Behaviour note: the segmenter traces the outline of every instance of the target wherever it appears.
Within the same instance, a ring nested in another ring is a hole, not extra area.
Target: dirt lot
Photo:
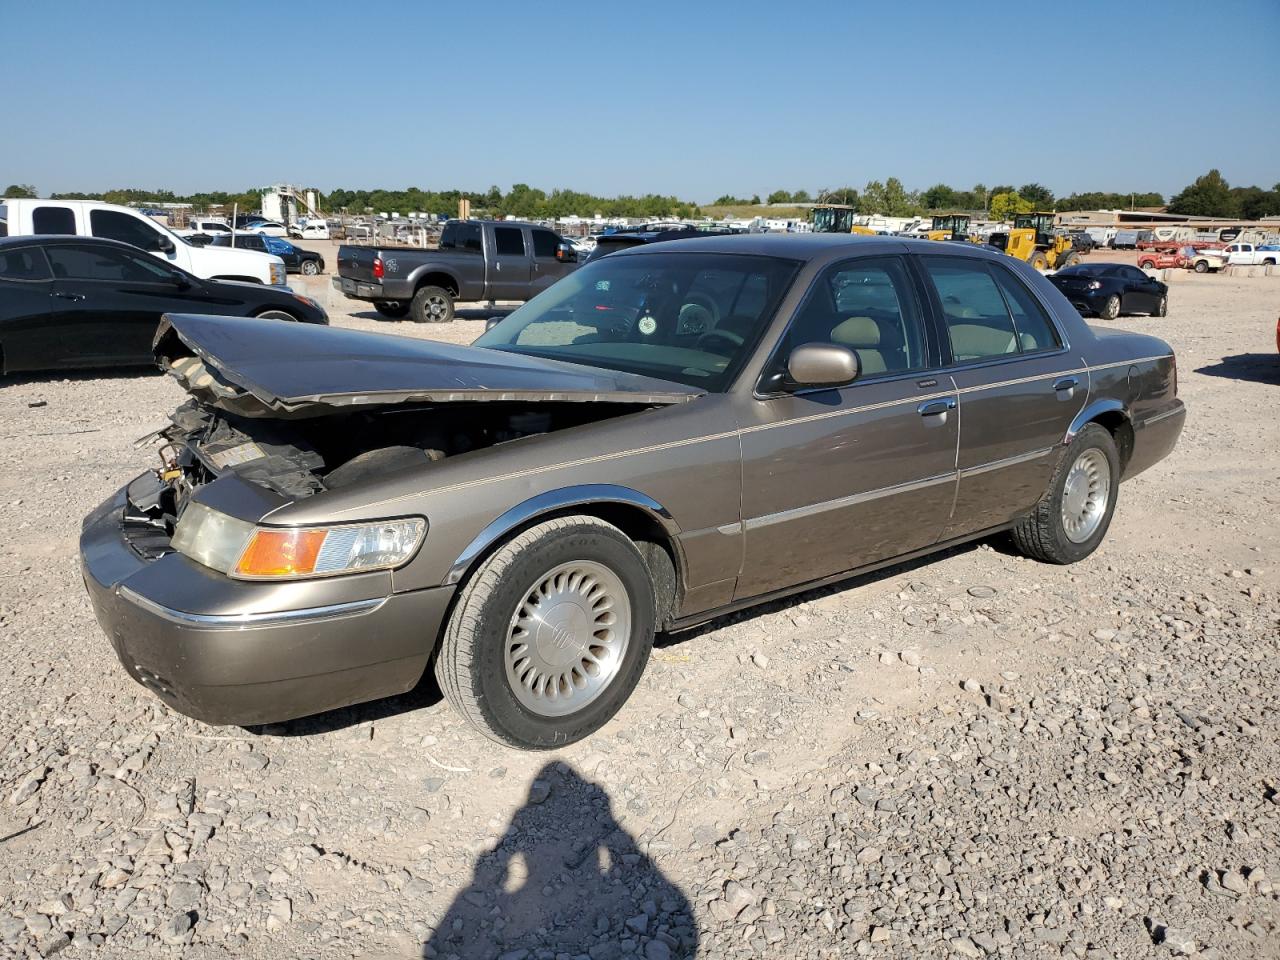
[[[658,645],[634,699],[597,737],[553,755],[509,753],[467,731],[427,681],[406,697],[262,730],[205,727],[168,711],[124,675],[92,617],[80,580],[75,545],[81,516],[155,459],[130,441],[161,424],[181,392],[158,374],[23,379],[0,386],[0,643],[0,954],[132,957],[147,951],[194,957],[451,957],[513,960],[702,957],[1280,957],[1280,364],[1274,342],[1280,280],[1190,276],[1172,287],[1168,318],[1124,317],[1117,324],[1166,337],[1175,347],[1190,418],[1172,458],[1124,487],[1109,538],[1097,555],[1070,569],[1036,565],[995,540],[719,621]],[[474,319],[434,328],[341,313],[324,277],[310,284],[341,325],[466,342],[483,329]]]

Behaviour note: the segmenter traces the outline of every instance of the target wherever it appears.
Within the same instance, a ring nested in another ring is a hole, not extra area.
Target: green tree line
[[[459,199],[469,199],[474,215],[542,219],[573,215],[639,218],[696,217],[701,213],[698,204],[671,196],[655,195],[606,197],[565,189],[543,190],[519,182],[506,191],[495,185],[482,192],[451,190],[352,190],[341,188],[319,196],[322,210],[355,214],[374,212],[456,214]],[[940,182],[923,190],[908,190],[897,177],[867,182],[861,189],[849,186],[810,191],[778,189],[766,195],[768,204],[837,203],[849,205],[861,213],[903,217],[950,211],[987,211],[999,218],[1030,210],[1065,211],[1163,206],[1163,194],[1153,191],[1124,193],[1093,191],[1058,197],[1046,186],[1033,182],[1018,186],[977,184],[966,190]],[[1170,200],[1168,210],[1176,214],[1252,219],[1280,215],[1280,182],[1267,189],[1256,186],[1231,187],[1216,168],[1199,177]],[[260,208],[262,190],[177,194],[171,191],[124,188],[97,193],[51,194],[52,198],[86,198],[121,204],[186,202],[199,209],[217,205],[251,211]],[[760,194],[746,199],[725,193],[714,202],[719,206],[761,205]],[[33,197],[39,195],[31,184],[12,184],[4,191],[4,197]]]

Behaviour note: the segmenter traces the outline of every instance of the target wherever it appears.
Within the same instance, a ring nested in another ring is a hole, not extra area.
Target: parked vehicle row
[[[229,232],[212,238],[210,242],[215,246],[242,248],[261,251],[280,257],[285,264],[287,272],[311,276],[323,273],[325,269],[324,259],[319,253],[297,247],[287,240],[257,233],[242,233],[237,231],[233,234]]]
[[[9,235],[66,235],[112,239],[129,244],[181,270],[203,279],[237,280],[279,285],[286,284],[286,267],[281,257],[255,251],[197,246],[132,208],[94,201],[26,199],[0,199],[0,220],[7,221]]]
[[[0,374],[59,368],[141,365],[153,363],[151,347],[163,313],[194,313],[327,324],[326,312],[313,300],[275,285],[207,280],[145,254],[132,245],[99,238],[41,235],[0,238]]]

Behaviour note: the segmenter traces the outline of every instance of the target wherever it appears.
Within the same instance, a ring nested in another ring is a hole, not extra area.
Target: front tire
[[[1052,477],[1047,492],[1030,515],[1018,522],[1012,530],[1013,540],[1020,552],[1035,559],[1054,564],[1069,564],[1083,559],[1095,551],[1105,536],[1114,513],[1120,478],[1119,454],[1110,432],[1096,423],[1089,423],[1079,432],[1068,447]]]
[[[1113,294],[1108,297],[1098,315],[1105,320],[1113,320],[1119,316],[1121,305],[1121,301],[1119,295]]]
[[[1156,307],[1151,316],[1159,318],[1165,317],[1167,314],[1167,295],[1163,295],[1158,302]]]
[[[411,302],[410,311],[413,321],[420,323],[446,323],[454,320],[454,299],[447,289],[436,286],[424,286],[416,291]]]
[[[318,275],[320,272],[319,264],[315,261],[307,260],[302,262],[300,271],[303,275],[312,276]]]
[[[1031,257],[1029,261],[1030,265],[1035,269],[1042,272],[1048,269],[1048,261],[1046,255],[1041,251],[1036,251]]]
[[[1209,267],[1206,261],[1197,261],[1194,266],[1194,271],[1199,274],[1203,274],[1209,271]]]
[[[287,311],[274,309],[268,309],[255,314],[257,319],[280,320],[293,322],[297,322],[298,318]]]
[[[569,516],[539,523],[506,544],[481,564],[460,594],[442,638],[434,672],[451,706],[485,736],[513,748],[536,750],[564,747],[592,734],[614,716],[636,687],[651,651],[655,625],[655,602],[651,576],[636,545],[617,528],[591,516]]]

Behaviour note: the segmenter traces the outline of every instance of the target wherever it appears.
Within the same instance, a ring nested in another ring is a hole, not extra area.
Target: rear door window
[[[1004,267],[993,267],[992,272],[1013,317],[1022,352],[1054,349],[1062,345],[1044,308],[1029,290]]]
[[[11,249],[0,252],[0,280],[37,282],[50,279],[51,275],[47,260],[39,247],[27,247],[19,249]]]
[[[922,257],[923,262],[941,303],[943,316],[956,362],[974,361],[1020,353],[1017,332],[1004,298],[985,264],[979,261],[948,257]]]
[[[555,234],[546,230],[536,229],[531,232],[535,258],[542,259],[554,259],[560,240]]]
[[[160,249],[160,234],[159,230],[133,215],[116,211],[99,209],[90,211],[90,231],[93,236],[120,241],[146,251],[156,251]]]
[[[447,224],[443,229],[439,245],[441,249],[462,250],[476,252],[483,252],[480,224],[452,222]]]
[[[494,227],[496,253],[501,256],[523,256],[525,251],[523,232],[519,227]]]
[[[77,231],[75,221],[74,212],[70,207],[56,206],[42,206],[34,209],[32,215],[33,232],[37,234],[54,235],[76,235]]]

